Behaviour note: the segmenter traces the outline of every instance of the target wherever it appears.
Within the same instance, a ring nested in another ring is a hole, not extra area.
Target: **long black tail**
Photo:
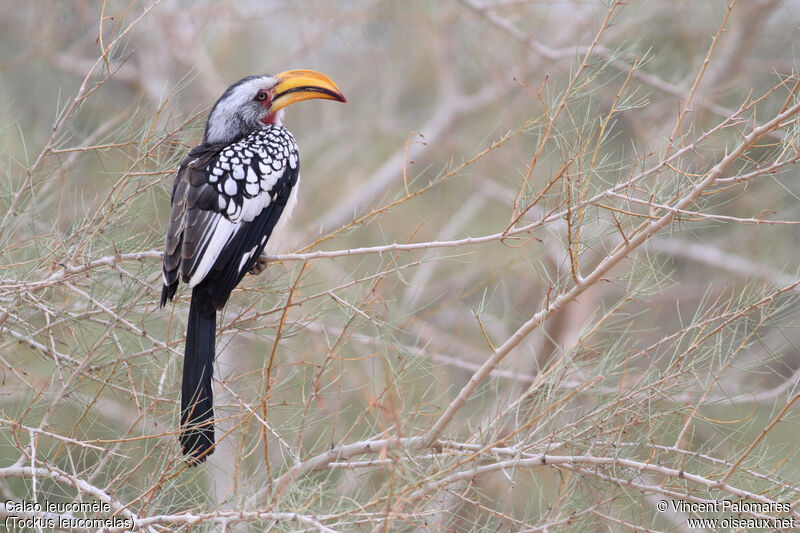
[[[183,453],[195,459],[195,464],[204,461],[213,451],[214,442],[212,377],[215,352],[216,311],[212,307],[210,311],[203,301],[208,296],[195,287],[192,293],[186,339],[181,396],[181,430],[180,437]]]

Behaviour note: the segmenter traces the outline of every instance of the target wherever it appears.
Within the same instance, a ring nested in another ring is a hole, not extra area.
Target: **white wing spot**
[[[225,182],[224,187],[225,193],[230,196],[234,196],[237,192],[238,188],[236,183],[234,179],[228,178]]]
[[[251,166],[247,166],[247,172],[246,181],[249,183],[257,183],[258,181],[258,177],[255,172]]]

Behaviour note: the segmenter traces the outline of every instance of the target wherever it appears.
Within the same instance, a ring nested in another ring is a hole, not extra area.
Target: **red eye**
[[[269,95],[267,91],[263,90],[262,90],[257,93],[257,94],[254,100],[260,102],[264,102],[268,100],[269,99]]]

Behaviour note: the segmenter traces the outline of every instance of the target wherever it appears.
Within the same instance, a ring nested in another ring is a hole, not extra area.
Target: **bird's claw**
[[[260,255],[257,260],[252,267],[249,272],[251,274],[256,276],[261,274],[267,267],[268,261],[266,257],[262,255]]]

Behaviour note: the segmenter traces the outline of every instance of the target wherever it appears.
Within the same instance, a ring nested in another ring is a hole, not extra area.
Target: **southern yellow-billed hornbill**
[[[173,186],[170,215],[163,258],[162,306],[175,295],[180,278],[192,288],[192,292],[186,338],[181,395],[181,441],[183,452],[197,462],[203,461],[214,449],[212,371],[215,354],[216,311],[222,309],[234,288],[254,266],[279,221],[286,222],[295,203],[299,178],[298,150],[294,138],[281,124],[282,108],[304,99],[319,98],[345,102],[345,98],[328,77],[311,70],[292,70],[276,75],[249,76],[231,85],[216,102],[209,115],[202,143],[191,150],[179,167]]]

